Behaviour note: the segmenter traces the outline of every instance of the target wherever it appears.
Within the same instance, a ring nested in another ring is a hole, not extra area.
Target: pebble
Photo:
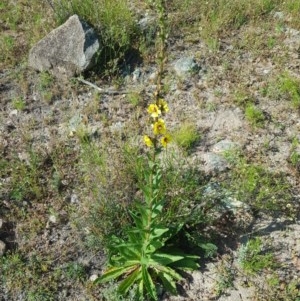
[[[141,78],[142,73],[140,68],[137,68],[137,70],[136,68],[132,74],[132,79],[135,83],[136,82]]]
[[[193,57],[185,57],[178,59],[173,66],[174,70],[179,77],[185,77],[189,75],[193,72],[195,72],[199,70],[200,69],[198,65]]]
[[[6,244],[2,241],[0,239],[0,256],[3,256],[5,252],[6,248]]]
[[[274,18],[282,20],[283,18],[284,20],[284,13],[280,11],[278,11],[274,13]]]
[[[223,153],[230,150],[235,148],[237,146],[234,142],[225,139],[220,141],[213,146],[212,151],[215,153]]]
[[[96,274],[94,274],[90,276],[89,279],[89,280],[93,282],[97,279],[98,279],[99,276]]]
[[[10,112],[9,113],[9,117],[17,116],[18,114],[18,110],[15,109]]]
[[[57,223],[57,217],[54,215],[50,215],[49,218],[49,222],[53,223],[53,224]]]

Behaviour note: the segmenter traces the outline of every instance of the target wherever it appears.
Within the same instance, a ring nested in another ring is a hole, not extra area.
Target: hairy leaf
[[[157,272],[158,273],[162,272],[177,280],[181,280],[182,278],[182,276],[173,269],[169,267],[160,265],[156,266],[155,265],[155,269]]]
[[[104,273],[102,276],[95,280],[95,283],[103,283],[108,281],[113,280],[117,278],[123,274],[130,272],[131,270],[135,268],[135,266],[129,265],[130,266],[114,267],[110,268],[106,271]]]
[[[177,291],[176,284],[172,277],[168,274],[162,272],[157,274],[159,275],[158,276],[162,282],[163,285],[165,289],[171,293],[171,294],[176,295],[177,295]]]
[[[120,294],[125,295],[130,287],[142,276],[141,271],[141,266],[139,266],[128,276],[122,282],[119,286],[118,290]]]
[[[195,261],[200,258],[196,256],[195,257],[197,258],[191,258],[187,257],[183,259],[172,264],[172,267],[180,269],[195,270],[197,270],[199,268],[199,264]]]
[[[184,257],[182,256],[169,254],[163,253],[156,253],[151,256],[151,263],[161,265],[168,265],[177,261],[179,261],[183,259]]]
[[[146,266],[144,264],[142,267],[142,277],[145,287],[152,299],[157,300],[157,298],[156,289],[150,274]]]

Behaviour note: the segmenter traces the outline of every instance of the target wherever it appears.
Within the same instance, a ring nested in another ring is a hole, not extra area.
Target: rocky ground
[[[188,161],[210,178],[209,191],[221,198],[222,209],[215,209],[219,219],[220,238],[218,255],[202,261],[201,268],[180,284],[180,295],[175,297],[162,293],[161,300],[213,300],[228,301],[261,300],[300,300],[300,238],[299,209],[300,126],[299,119],[300,97],[300,31],[283,25],[271,31],[266,31],[254,24],[245,26],[226,35],[213,46],[202,40],[196,32],[183,32],[170,38],[168,49],[168,60],[164,82],[166,97],[171,110],[165,121],[175,132],[185,123],[201,137],[184,155]],[[108,155],[112,157],[121,140],[139,145],[145,122],[145,108],[155,88],[153,80],[157,65],[145,61],[123,72],[115,83],[90,76],[85,79],[108,91],[117,93],[100,93],[92,87],[75,79],[63,82],[43,73],[39,74],[23,66],[0,70],[0,169],[0,248],[2,279],[0,286],[0,300],[115,300],[111,291],[92,286],[92,279],[102,271],[105,258],[102,250],[86,247],[89,229],[82,220],[93,197],[82,177],[87,174],[92,182],[96,175],[83,173],[79,156],[83,139],[87,136],[101,144],[105,140]],[[258,251],[250,250],[247,242],[260,238]],[[284,15],[276,13],[272,24],[284,24]],[[233,218],[230,223],[220,219],[229,213]],[[183,151],[175,143],[171,148],[175,152]],[[265,266],[255,269],[258,262],[267,262]],[[253,265],[247,269],[241,262],[249,262]],[[251,184],[261,188],[257,194]],[[119,162],[110,162],[112,167]],[[247,190],[244,194],[239,188]]]

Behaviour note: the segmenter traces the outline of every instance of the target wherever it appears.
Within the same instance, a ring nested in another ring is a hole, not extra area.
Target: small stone
[[[78,196],[76,194],[72,194],[70,200],[71,203],[74,204],[78,204],[79,202]]]
[[[0,218],[0,230],[2,227],[3,223],[3,219]]]
[[[149,37],[147,38],[153,37],[155,36],[156,28],[156,17],[147,14],[147,15],[138,21],[138,26],[143,33]]]
[[[50,222],[54,224],[58,223],[57,222],[57,217],[54,215],[50,215],[49,218],[49,222]]]
[[[274,13],[274,18],[276,19],[280,19],[280,20],[284,19],[284,13],[280,11]]]
[[[31,164],[30,163],[30,157],[29,153],[25,152],[19,152],[18,155],[19,160],[23,162],[26,162],[27,165]]]
[[[246,204],[231,197],[228,197],[224,202],[226,207],[234,212],[236,212],[240,210],[240,209],[244,209],[245,210],[250,211],[250,206],[249,206]]]
[[[228,164],[226,160],[221,156],[217,154],[210,152],[203,154],[202,158],[204,162],[204,171],[209,174],[211,173],[215,173],[224,171],[228,168]]]
[[[132,79],[135,83],[136,82],[140,79],[142,73],[140,69],[138,68],[134,70],[132,74]]]
[[[69,130],[71,134],[72,131],[72,133],[74,132],[75,134],[76,131],[82,123],[84,119],[84,116],[81,114],[77,114],[73,115],[69,121]]]
[[[200,69],[194,58],[190,57],[185,57],[178,59],[173,66],[174,70],[179,77],[185,77],[193,73],[198,71]]]
[[[3,256],[5,252],[6,248],[6,244],[2,241],[0,239],[0,256]]]
[[[15,109],[9,112],[9,117],[17,116],[18,114],[18,110]]]
[[[96,274],[94,274],[90,276],[89,279],[89,280],[93,282],[97,279],[98,279],[99,276]]]
[[[234,149],[236,146],[237,145],[233,142],[229,140],[221,140],[213,146],[212,151],[216,153],[223,153],[230,150]]]

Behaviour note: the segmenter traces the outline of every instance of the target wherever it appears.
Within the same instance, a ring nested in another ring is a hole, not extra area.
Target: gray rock
[[[141,78],[142,72],[140,68],[136,68],[133,72],[132,74],[132,78],[134,82],[136,82]]]
[[[204,161],[204,171],[209,174],[214,173],[216,173],[224,171],[228,168],[228,162],[220,155],[210,152],[206,153],[205,152],[202,156],[202,160]]]
[[[283,20],[284,18],[284,13],[282,11],[278,11],[274,13],[274,18],[276,19]]]
[[[213,123],[211,128],[211,132],[214,137],[219,136],[230,133],[231,134],[238,131],[239,132],[241,128],[243,128],[244,124],[243,123],[243,119],[244,117],[242,111],[238,108],[237,108],[233,110],[231,109],[225,109],[221,111],[218,112],[216,117]]]
[[[73,15],[62,25],[52,31],[35,45],[30,51],[29,56],[29,66],[39,71],[50,71],[59,78],[61,75],[70,77],[89,69],[93,66],[94,62],[95,56],[100,47],[99,41],[95,32],[94,29],[87,25],[85,22],[81,21],[77,15]]]
[[[227,151],[231,150],[237,147],[237,146],[234,142],[225,139],[220,141],[213,146],[212,151],[216,153],[223,153]]]
[[[79,128],[83,121],[84,117],[82,114],[76,114],[74,115],[73,115],[69,121],[69,131],[72,132],[76,132],[78,128]]]
[[[217,220],[225,213],[230,212],[235,216],[235,223],[240,229],[244,229],[248,227],[251,223],[253,221],[253,217],[250,206],[249,206],[243,202],[238,200],[234,197],[234,193],[227,189],[222,187],[219,183],[215,182],[206,185],[203,194],[205,197],[207,199],[214,202],[214,206],[211,212],[212,217]]]
[[[0,256],[3,256],[5,252],[6,248],[6,246],[4,242],[0,240]]]
[[[0,217],[0,228],[1,230],[3,223],[3,221]]]
[[[155,34],[155,30],[154,31],[153,28],[155,29],[156,26],[156,17],[152,15],[148,15],[147,13],[147,15],[138,21],[138,26],[142,32],[146,33],[150,33],[148,32],[153,31],[152,34]]]
[[[178,59],[173,66],[174,70],[179,77],[185,77],[195,72],[199,71],[199,65],[196,63],[194,58],[192,57],[185,57]]]

